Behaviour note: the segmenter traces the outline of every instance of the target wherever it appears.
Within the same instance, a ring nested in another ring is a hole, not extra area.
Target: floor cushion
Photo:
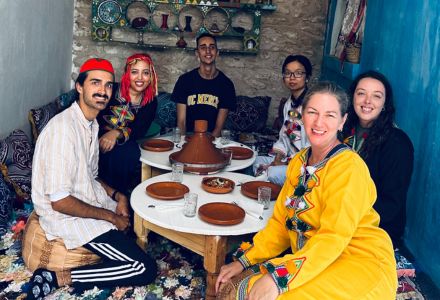
[[[259,132],[265,129],[268,116],[268,111],[271,99],[271,97],[265,96],[250,97],[244,96],[237,96],[236,110],[228,112],[228,116],[225,124],[225,128],[231,130],[239,132]]]
[[[98,263],[100,259],[97,255],[83,247],[76,248],[71,250],[66,249],[62,239],[57,239],[50,241],[47,240],[44,232],[39,223],[37,214],[33,211],[28,220],[26,226],[22,244],[22,253],[23,259],[26,265],[32,272],[38,268],[44,268],[53,271],[62,271],[85,265]]]
[[[21,130],[14,130],[11,134],[4,139],[0,141],[0,163],[7,167],[2,169],[2,173],[6,180],[14,183],[15,192],[19,195],[23,195],[24,199],[30,199],[31,191],[31,176],[32,158],[33,152],[31,143],[25,133]]]
[[[0,172],[0,237],[7,231],[9,222],[12,214],[13,207],[13,203],[15,199],[14,193],[4,179],[3,175]]]

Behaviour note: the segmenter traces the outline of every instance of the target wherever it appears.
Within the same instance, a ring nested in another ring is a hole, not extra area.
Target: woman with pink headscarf
[[[99,177],[111,186],[121,193],[128,194],[129,187],[135,177],[139,164],[140,151],[136,140],[144,136],[148,130],[154,118],[157,107],[157,101],[155,98],[158,92],[157,85],[157,77],[151,57],[147,54],[140,53],[128,57],[126,61],[124,73],[121,78],[120,84],[114,84],[112,96],[106,109],[100,112],[98,119],[100,126],[99,141],[100,147],[99,170]]]

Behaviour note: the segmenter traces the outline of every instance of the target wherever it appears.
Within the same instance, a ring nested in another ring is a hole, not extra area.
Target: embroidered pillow
[[[58,111],[60,112],[65,109],[71,106],[71,104],[79,98],[78,91],[77,93],[76,89],[73,89],[68,92],[64,93],[57,97],[54,101],[57,105],[58,107]]]
[[[236,131],[241,132],[259,132],[263,130],[266,126],[268,115],[268,111],[271,99],[271,97],[265,97],[261,96],[253,97],[241,96],[237,96],[236,103],[236,107],[235,111],[230,111],[225,124],[225,128]]]
[[[14,199],[15,199],[13,191],[9,188],[8,184],[6,183],[2,174],[0,172],[0,237],[7,231],[8,223],[11,217],[12,213]]]
[[[171,99],[171,93],[162,92],[157,96],[158,104],[155,120],[154,121],[159,124],[163,128],[171,128],[176,127],[177,121],[177,116],[176,105]]]
[[[10,135],[3,140],[0,141],[0,163],[5,165],[7,167],[1,169],[6,181],[10,180],[15,186],[16,192],[19,196],[22,194],[25,199],[30,199],[31,191],[31,171],[33,150],[28,138],[22,130],[14,130]]]
[[[28,116],[29,121],[31,124],[32,133],[33,137],[33,143],[35,143],[39,135],[43,129],[47,124],[51,118],[59,112],[57,103],[55,101],[36,109],[31,109]]]

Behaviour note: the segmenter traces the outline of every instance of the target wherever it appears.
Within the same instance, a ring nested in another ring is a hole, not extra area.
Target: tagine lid
[[[221,151],[215,147],[209,134],[207,133],[208,123],[206,120],[196,120],[194,128],[194,134],[188,143],[184,144],[181,150],[177,152],[173,153],[172,160],[186,164],[196,164],[201,165],[205,164],[211,167],[214,165],[218,165],[219,169],[225,167],[229,161],[229,159],[223,155]]]

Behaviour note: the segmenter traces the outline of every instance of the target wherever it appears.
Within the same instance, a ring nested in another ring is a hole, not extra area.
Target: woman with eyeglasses
[[[157,77],[151,57],[147,54],[139,53],[127,58],[120,84],[115,83],[112,96],[105,110],[101,111],[97,118],[100,126],[99,139],[100,146],[99,169],[99,177],[118,191],[126,195],[136,173],[140,168],[139,164],[140,150],[136,140],[145,135],[154,119],[157,107]]]
[[[365,160],[377,190],[377,198],[374,207],[381,217],[380,227],[386,230],[392,239],[395,247],[401,246],[406,220],[406,202],[407,194],[413,169],[414,151],[412,143],[407,135],[395,125],[394,120],[395,107],[394,108],[392,87],[384,75],[375,71],[368,71],[358,76],[353,82],[350,88],[350,94],[352,98],[352,104],[348,111],[348,118],[343,131],[345,142],[353,148]]]
[[[380,217],[373,207],[376,197],[376,189],[365,162],[348,146],[342,143],[338,138],[338,132],[342,129],[347,117],[348,97],[344,90],[332,83],[324,82],[313,86],[305,97],[302,110],[304,127],[311,146],[302,150],[294,156],[288,166],[286,182],[277,199],[273,213],[266,226],[254,236],[253,243],[242,243],[234,255],[235,261],[221,267],[216,284],[217,298],[257,300],[312,299],[335,299],[339,300],[368,299],[394,300],[396,296],[397,282],[396,264],[391,240],[385,231],[378,227]]]
[[[283,83],[290,92],[289,98],[285,102],[282,113],[283,123],[279,133],[279,139],[275,142],[271,151],[270,156],[258,156],[253,166],[254,174],[262,179],[266,179],[278,185],[283,185],[286,177],[286,173],[287,165],[291,157],[300,150],[308,145],[301,118],[301,110],[303,99],[308,89],[307,84],[312,74],[312,66],[308,58],[302,55],[288,55],[284,61],[282,68]]]

